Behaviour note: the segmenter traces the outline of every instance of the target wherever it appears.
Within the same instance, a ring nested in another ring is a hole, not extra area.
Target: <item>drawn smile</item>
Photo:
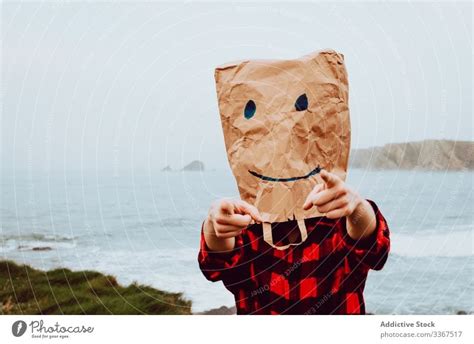
[[[284,178],[276,178],[262,175],[250,170],[248,172],[254,176],[259,178],[265,181],[278,182],[290,182],[308,178],[319,173],[320,173],[321,169],[319,165],[307,174],[303,176]]]

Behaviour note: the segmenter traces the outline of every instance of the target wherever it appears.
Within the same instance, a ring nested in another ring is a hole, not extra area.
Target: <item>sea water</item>
[[[9,259],[43,269],[62,267],[73,269],[91,269],[115,275],[120,283],[127,284],[135,281],[168,291],[183,292],[193,303],[193,311],[197,312],[226,305],[233,305],[233,297],[221,284],[208,282],[200,272],[197,262],[201,224],[212,201],[219,198],[237,196],[236,184],[228,169],[198,172],[157,172],[149,173],[141,171],[111,172],[102,171],[34,173],[30,171],[4,174],[1,181],[1,207],[0,252],[2,259]],[[473,312],[474,277],[473,240],[473,172],[371,171],[352,169],[347,182],[363,196],[376,201],[391,227],[392,243],[391,253],[383,271],[370,271],[365,291],[367,311],[378,314],[452,314],[460,311]]]

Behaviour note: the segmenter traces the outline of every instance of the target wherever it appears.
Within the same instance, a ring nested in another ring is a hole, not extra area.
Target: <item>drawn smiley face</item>
[[[321,171],[321,167],[318,165],[312,170],[306,174],[302,176],[282,177],[274,177],[263,175],[251,170],[248,171],[250,174],[262,180],[272,182],[293,182],[298,180],[305,179],[317,174]],[[308,106],[308,99],[306,93],[302,93],[296,100],[294,105],[295,111],[303,111],[307,110]],[[255,115],[256,111],[256,105],[253,100],[249,100],[246,105],[243,114],[246,119],[251,119]]]

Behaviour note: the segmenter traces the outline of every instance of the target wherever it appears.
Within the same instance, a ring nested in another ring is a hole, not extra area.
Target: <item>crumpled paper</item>
[[[314,207],[307,211],[303,211],[303,204],[307,196],[317,183],[322,182],[318,172],[321,168],[335,173],[345,180],[350,148],[350,121],[348,103],[348,81],[343,55],[331,50],[325,50],[291,60],[247,60],[216,67],[215,76],[219,109],[229,163],[237,182],[241,198],[257,207],[265,222],[282,222],[322,216]]]

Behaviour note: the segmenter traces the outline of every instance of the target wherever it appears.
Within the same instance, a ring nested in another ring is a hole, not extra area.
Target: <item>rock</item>
[[[33,246],[32,251],[48,251],[52,250],[52,248],[47,246],[43,246],[45,247],[34,247]]]
[[[172,171],[172,169],[168,164],[167,166],[161,169],[161,171]]]
[[[195,160],[183,167],[182,171],[203,171],[204,169],[204,163],[198,160]]]
[[[235,315],[236,313],[236,307],[234,306],[230,307],[224,306],[219,307],[221,308],[217,308],[206,311],[200,313],[196,313],[196,314],[205,315]]]
[[[425,170],[436,170],[440,171],[447,170],[457,171],[462,170],[474,170],[474,142],[466,141],[432,140],[426,140],[419,142],[413,142],[393,144],[388,144],[382,147],[375,147],[364,149],[356,149],[351,151],[350,162],[351,167],[356,168],[379,169],[400,169],[410,170],[414,169]]]
[[[42,246],[34,247],[30,248],[29,246],[25,245],[20,245],[16,247],[18,248],[16,249],[20,250],[24,250],[41,251],[48,251],[52,250],[52,248],[48,246]]]

